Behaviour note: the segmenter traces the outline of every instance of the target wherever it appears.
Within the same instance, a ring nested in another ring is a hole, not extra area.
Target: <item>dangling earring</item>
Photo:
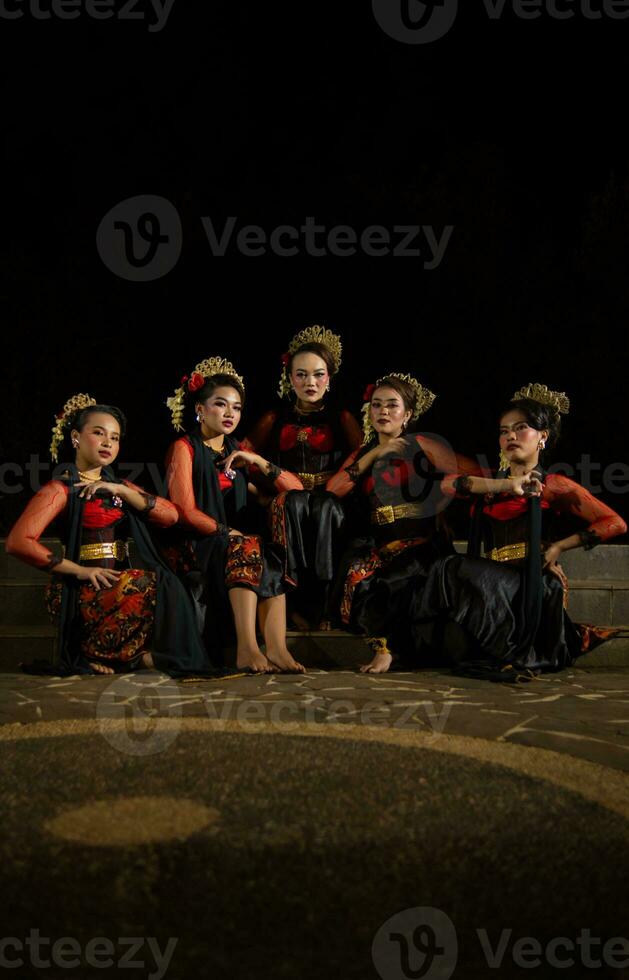
[[[546,446],[545,440],[540,440],[539,444],[538,445],[538,449],[543,450],[545,449],[545,444]]]
[[[330,385],[328,382],[325,389],[326,393],[329,393],[330,389]]]
[[[203,419],[203,417],[198,413],[197,412],[196,418],[197,422],[202,423]]]
[[[72,442],[72,444],[74,448],[78,448],[78,440],[74,439]]]
[[[407,427],[407,423],[405,420],[402,424],[401,430],[402,434],[406,433]]]

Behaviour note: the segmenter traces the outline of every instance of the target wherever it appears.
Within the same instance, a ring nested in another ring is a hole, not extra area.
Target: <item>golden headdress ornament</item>
[[[75,414],[79,411],[83,409],[97,404],[96,400],[87,394],[76,394],[69,399],[65,404],[62,411],[57,414],[55,424],[52,430],[52,438],[50,446],[50,453],[51,457],[54,462],[58,462],[58,451],[59,447],[63,441],[65,429]]]
[[[315,325],[301,331],[294,336],[289,345],[286,353],[282,355],[283,367],[279,384],[278,393],[279,397],[288,397],[291,390],[291,385],[287,367],[291,355],[304,345],[310,343],[318,343],[327,348],[331,355],[334,363],[334,373],[337,373],[341,365],[342,347],[340,336],[335,334],[330,330],[319,325]]]
[[[511,399],[512,402],[522,399],[529,399],[554,408],[557,413],[562,414],[568,414],[570,406],[569,399],[565,392],[556,392],[551,390],[545,385],[537,383],[531,383],[516,391]]]
[[[170,410],[173,427],[178,431],[184,431],[183,420],[185,405],[185,397],[187,393],[193,393],[202,388],[208,379],[217,374],[224,374],[229,375],[237,380],[244,391],[245,387],[243,378],[237,373],[231,362],[223,358],[216,356],[204,360],[197,364],[190,376],[186,375],[181,379],[181,385],[165,403]]]
[[[396,378],[405,382],[413,388],[415,393],[415,401],[411,416],[411,421],[415,420],[429,409],[437,396],[410,375],[394,372],[390,372],[367,387],[363,396],[364,404],[362,409],[364,444],[368,443],[374,434],[370,411],[371,401],[374,391],[390,378]]]

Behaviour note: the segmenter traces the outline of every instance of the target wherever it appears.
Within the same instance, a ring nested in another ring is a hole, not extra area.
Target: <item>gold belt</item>
[[[114,559],[117,561],[121,561],[128,556],[129,552],[128,543],[121,540],[116,540],[112,542],[96,543],[85,544],[81,546],[79,556],[80,560],[85,561],[89,561],[99,559]]]
[[[495,548],[486,553],[485,556],[488,559],[501,562],[525,558],[528,550],[526,543],[517,543],[504,546],[500,548]]]
[[[415,503],[410,503],[393,506],[389,505],[379,507],[374,510],[371,515],[371,524],[384,525],[392,523],[400,519],[416,517],[421,517],[423,508],[421,504]]]
[[[331,470],[318,473],[298,473],[297,475],[301,482],[305,490],[312,490],[316,487],[325,483],[333,476],[335,471]]]

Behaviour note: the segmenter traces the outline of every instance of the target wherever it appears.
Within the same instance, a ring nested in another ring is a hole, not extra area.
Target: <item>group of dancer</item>
[[[544,472],[543,457],[556,441],[569,404],[566,395],[532,383],[517,391],[498,417],[501,464],[494,477],[438,439],[413,432],[414,422],[430,408],[435,396],[410,374],[388,373],[367,386],[361,424],[328,395],[341,365],[341,338],[319,325],[297,333],[282,358],[280,407],[264,415],[245,439],[235,437],[245,403],[245,382],[230,362],[216,355],[200,362],[167,402],[178,436],[166,456],[168,499],[157,497],[116,476],[113,468],[127,424],[123,411],[82,394],[70,399],[56,419],[51,448],[52,460],[68,462],[64,474],[37,491],[9,534],[6,551],[50,574],[46,601],[59,626],[54,673],[106,673],[152,666],[173,676],[213,676],[226,673],[225,651],[236,646],[236,670],[257,673],[305,671],[286,647],[287,615],[298,628],[343,628],[362,634],[370,651],[362,670],[373,674],[443,662],[459,673],[515,682],[567,666],[614,631],[571,622],[566,609],[567,582],[558,559],[566,549],[590,548],[627,531],[622,518],[570,478]],[[467,555],[455,553],[443,512],[454,496],[468,501],[471,517]],[[54,522],[64,548],[56,555],[39,540]],[[561,537],[559,518],[575,518],[581,530]]]

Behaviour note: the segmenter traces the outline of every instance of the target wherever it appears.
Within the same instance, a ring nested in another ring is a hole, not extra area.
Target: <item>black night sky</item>
[[[629,20],[586,15],[604,4],[558,3],[575,16],[560,21],[543,8],[537,20],[518,17],[508,1],[500,18],[490,17],[482,0],[466,0],[446,36],[425,44],[404,44],[384,31],[369,2],[306,4],[175,0],[162,30],[148,30],[156,17],[148,1],[133,8],[144,18],[95,20],[80,1],[76,20],[36,18],[31,0],[7,0],[3,7],[24,15],[0,21],[4,153],[2,283],[4,357],[2,458],[18,467],[47,449],[54,415],[72,393],[86,391],[127,411],[130,429],[121,459],[160,462],[172,436],[165,399],[199,359],[218,353],[231,358],[247,381],[248,403],[242,433],[274,399],[282,354],[294,332],[317,322],[342,334],[345,354],[335,393],[358,413],[364,386],[386,370],[411,371],[439,395],[423,429],[441,433],[463,452],[496,458],[496,415],[517,387],[535,380],[568,393],[573,405],[554,459],[574,467],[584,455],[608,473],[603,498],[629,518],[629,457],[625,431],[627,376],[624,340],[629,309],[629,179],[626,110],[626,60]],[[454,227],[439,268],[423,268],[430,255],[424,236],[411,243],[422,255],[308,255],[301,238],[299,256],[241,255],[233,241],[224,256],[213,255],[201,218],[220,230],[230,216],[271,234],[279,225],[301,227],[310,215],[324,228],[384,226],[398,245],[398,226]],[[119,201],[154,194],[171,201],[182,223],[182,252],[172,271],[150,282],[134,282],[115,275],[99,255],[96,229]],[[31,491],[2,497],[0,528],[3,532]],[[610,464],[618,465],[616,493],[609,480]]]

